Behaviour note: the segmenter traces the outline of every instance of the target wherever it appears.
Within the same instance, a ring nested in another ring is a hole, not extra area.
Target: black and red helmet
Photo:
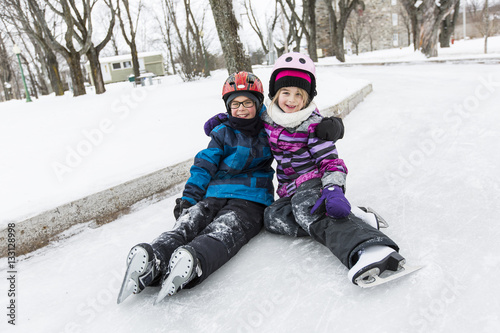
[[[225,103],[226,103],[230,95],[236,92],[248,92],[256,96],[260,104],[262,104],[264,98],[264,94],[263,85],[259,78],[255,74],[248,72],[238,72],[230,75],[226,80],[223,86],[222,93],[222,97]]]

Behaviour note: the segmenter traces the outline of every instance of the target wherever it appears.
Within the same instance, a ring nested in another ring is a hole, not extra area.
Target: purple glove
[[[211,131],[216,127],[224,122],[228,120],[228,114],[226,113],[220,113],[208,119],[204,125],[204,129],[206,136],[210,136]]]
[[[327,215],[333,218],[343,218],[349,215],[351,208],[350,204],[347,199],[346,199],[342,190],[340,187],[335,185],[327,188],[324,188],[321,196],[311,210],[312,215],[324,202],[325,206]]]

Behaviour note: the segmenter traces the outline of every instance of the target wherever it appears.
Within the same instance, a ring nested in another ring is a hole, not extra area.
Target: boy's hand
[[[176,200],[176,204],[174,208],[174,214],[176,221],[182,213],[183,210],[193,206],[190,202],[186,200],[181,198],[177,198]]]
[[[323,188],[322,195],[318,200],[311,210],[311,215],[321,206],[325,203],[326,213],[327,215],[333,218],[343,218],[349,215],[351,210],[351,206],[347,199],[346,199],[342,190],[340,187],[335,185],[327,188]]]
[[[211,131],[216,127],[224,122],[228,120],[228,114],[226,113],[220,113],[208,119],[204,125],[204,129],[206,136],[210,136]]]
[[[338,140],[343,138],[344,134],[344,127],[343,122],[341,118],[332,117],[330,118],[323,118],[321,122],[317,126],[315,131],[318,138],[322,140],[331,141],[335,142]]]

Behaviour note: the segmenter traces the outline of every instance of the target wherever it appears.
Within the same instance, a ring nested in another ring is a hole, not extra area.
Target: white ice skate
[[[355,284],[363,288],[370,288],[396,279],[411,273],[423,267],[421,266],[417,266],[413,267],[405,266],[405,259],[393,249],[387,246],[375,245],[369,247],[362,251],[356,264],[349,270],[348,275],[349,280]]]
[[[366,223],[371,226],[377,229],[390,227],[386,220],[371,208],[369,207],[362,207],[352,206],[351,211],[355,216],[361,219]]]
[[[132,294],[140,293],[145,287],[149,285],[160,275],[158,267],[158,262],[154,254],[153,249],[150,244],[143,243],[135,246],[131,249],[127,258],[127,268],[120,290],[117,300],[118,305]]]
[[[201,268],[198,262],[194,249],[188,246],[182,246],[175,250],[170,259],[169,268],[170,273],[163,283],[160,291],[154,303],[155,305],[168,295],[168,296],[172,296],[180,289],[181,289],[197,276],[201,276]]]

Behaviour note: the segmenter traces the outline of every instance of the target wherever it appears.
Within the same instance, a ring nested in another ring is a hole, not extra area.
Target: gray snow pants
[[[189,245],[195,250],[202,269],[202,275],[189,283],[185,288],[190,288],[200,283],[228,261],[246,244],[259,233],[263,226],[263,214],[265,205],[242,199],[226,199],[209,197],[199,202],[194,206],[183,211],[181,216],[177,220],[173,230],[162,233],[152,244],[155,253],[161,261],[160,270],[165,272],[172,253],[180,246]]]
[[[322,184],[320,179],[312,179],[301,184],[293,196],[280,198],[264,211],[264,225],[267,230],[273,233],[297,237],[310,235],[315,240],[326,246],[347,268],[351,268],[356,262],[358,258],[358,251],[372,245],[387,245],[399,251],[397,244],[381,232],[350,213],[346,218],[336,219],[326,216],[324,211],[317,210],[314,214],[309,213],[321,194]]]

